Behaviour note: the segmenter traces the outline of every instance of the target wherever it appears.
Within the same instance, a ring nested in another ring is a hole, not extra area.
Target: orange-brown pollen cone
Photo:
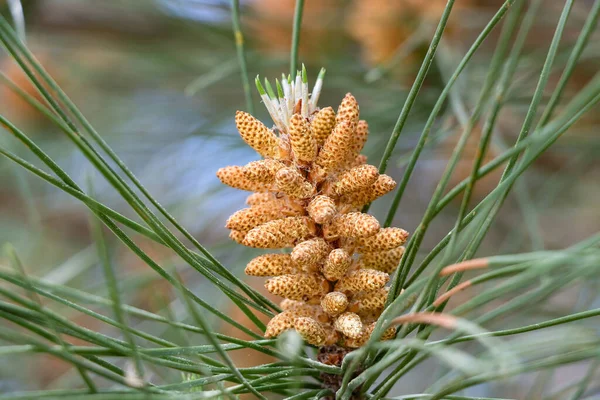
[[[367,159],[360,154],[369,134],[368,124],[360,119],[358,101],[350,94],[346,94],[336,113],[332,107],[318,108],[312,99],[303,98],[311,107],[296,106],[277,115],[277,129],[270,129],[247,112],[236,113],[236,124],[243,140],[263,157],[242,167],[232,166],[222,168],[216,173],[221,182],[234,188],[253,192],[246,200],[247,207],[233,214],[226,222],[233,240],[246,246],[265,249],[288,249],[281,253],[263,254],[249,262],[245,270],[247,275],[268,277],[265,284],[268,291],[283,298],[281,306],[284,311],[271,319],[265,332],[267,338],[276,337],[284,331],[294,329],[308,343],[315,346],[336,345],[351,348],[359,347],[367,341],[384,307],[388,291],[386,285],[401,259],[408,233],[401,228],[382,228],[373,216],[360,212],[361,207],[394,190],[396,182],[388,175],[380,175],[376,167],[365,163]],[[390,327],[379,340],[386,340],[394,337],[396,331]],[[292,100],[283,97],[280,102],[292,105]]]

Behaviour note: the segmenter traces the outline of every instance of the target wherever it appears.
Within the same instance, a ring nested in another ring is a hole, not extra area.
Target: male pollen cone
[[[346,273],[351,265],[352,261],[352,257],[346,250],[342,248],[331,250],[322,270],[324,277],[330,281],[336,281],[346,275]]]
[[[359,212],[350,212],[352,213],[338,215],[331,221],[332,228],[338,235],[346,237],[359,238],[367,238],[378,233],[380,229],[380,224],[373,216]]]
[[[246,165],[243,170],[245,177],[251,181],[268,184],[272,183],[275,179],[276,173],[281,169],[285,167],[285,164],[273,159],[266,159],[251,162]]]
[[[364,237],[357,240],[357,243],[359,247],[359,252],[372,252],[388,250],[399,247],[405,243],[409,233],[399,228],[390,227],[381,229],[378,233],[369,237]]]
[[[338,316],[334,324],[336,330],[337,330],[346,336],[352,339],[356,339],[360,337],[363,329],[363,325],[360,316],[354,313],[350,312],[346,312]]]
[[[298,160],[306,162],[314,161],[317,154],[317,142],[313,136],[310,125],[306,119],[299,114],[295,114],[290,118],[289,129],[289,136],[293,152]]]
[[[322,298],[321,302],[321,306],[326,313],[333,317],[338,315],[345,311],[348,306],[348,298],[344,293],[340,292],[329,292]]]
[[[389,274],[393,273],[397,268],[404,253],[405,248],[403,246],[399,246],[390,250],[383,250],[370,253],[363,253],[358,260],[358,264],[362,268],[373,269],[388,273]]]
[[[279,170],[275,176],[276,185],[279,190],[280,191],[293,198],[300,199],[311,197],[315,192],[315,187],[303,177],[297,169],[291,167]]]
[[[245,269],[245,273],[250,276],[277,276],[295,273],[296,269],[293,264],[290,254],[265,254],[255,258],[248,263]]]
[[[238,166],[228,166],[219,169],[216,174],[220,181],[224,184],[237,189],[248,191],[252,191],[261,192],[267,188],[262,183],[249,180],[244,173],[244,167]]]
[[[306,268],[312,267],[316,264],[321,263],[328,255],[331,249],[329,244],[323,238],[314,238],[297,244],[292,251],[291,256],[293,262]]]
[[[375,166],[369,165],[362,165],[353,168],[347,171],[340,176],[338,181],[333,184],[333,190],[335,194],[340,195],[362,190],[367,189],[376,182],[379,176],[378,170]]]
[[[237,111],[235,118],[236,126],[243,140],[263,157],[275,157],[279,140],[272,130],[268,129],[264,124],[248,113],[241,111]]]
[[[323,109],[319,110],[313,118],[311,123],[313,136],[316,141],[317,146],[322,146],[325,141],[330,134],[335,124],[335,113],[332,107],[328,107]]]

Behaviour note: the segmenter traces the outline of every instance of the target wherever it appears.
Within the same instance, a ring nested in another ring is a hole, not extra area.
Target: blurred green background
[[[256,253],[228,240],[224,223],[229,214],[242,207],[244,195],[219,183],[214,174],[221,167],[255,160],[257,155],[240,140],[232,120],[236,110],[246,108],[231,26],[230,2],[215,0],[23,0],[27,44],[121,158],[167,209],[227,266],[241,275],[246,262]],[[371,135],[365,151],[371,163],[377,165],[446,1],[394,0],[306,0],[299,59],[306,64],[312,82],[321,66],[328,69],[320,104],[336,106],[346,92],[353,92],[361,105],[361,116],[371,125]],[[489,255],[566,247],[598,231],[600,224],[600,142],[598,113],[590,113],[561,139],[525,176],[508,200],[480,252]],[[44,183],[8,161],[0,159],[0,244],[14,244],[28,271],[37,276],[103,296],[107,293],[90,234],[88,211],[77,200]],[[470,63],[438,121],[393,225],[412,231],[418,223],[481,87],[493,49],[497,31]],[[434,64],[399,142],[387,173],[398,180],[431,108],[450,73],[501,2],[493,0],[458,0]],[[288,71],[294,0],[253,0],[242,2],[242,27],[246,41],[249,75],[273,79]],[[132,218],[134,214],[60,131],[4,87],[0,87],[1,112],[43,147],[79,184],[91,181],[100,201]],[[488,160],[514,143],[564,2],[548,0],[538,16],[495,133]],[[67,365],[46,356],[39,358],[0,359],[0,392],[64,386],[78,379]],[[123,284],[126,303],[159,311],[170,301],[167,288],[150,269],[116,242],[111,248]],[[557,295],[555,301],[531,305],[518,322],[547,319],[594,302],[598,303],[596,286],[583,284],[581,288]],[[160,261],[177,268],[187,282],[212,303],[234,310],[212,286],[161,247],[137,237],[143,249]],[[599,33],[595,32],[564,97],[568,99],[598,71],[600,58]],[[556,65],[563,65],[592,2],[580,1],[574,7]],[[445,209],[426,239],[424,250],[429,250],[452,228],[459,202]],[[503,387],[503,393],[513,398],[539,398],[529,392],[536,375],[527,375]],[[2,53],[1,70],[29,92],[35,92],[13,61]],[[467,177],[478,144],[475,136],[453,178],[454,184]],[[0,142],[24,158],[33,160],[29,152],[5,133]],[[497,184],[498,174],[477,183],[475,196],[479,199]],[[414,372],[415,379],[402,392],[421,391],[418,376],[434,368],[427,362]],[[370,209],[379,219],[383,218],[392,196],[386,196]],[[267,123],[267,114],[253,90],[255,115]],[[496,329],[515,322],[500,320]],[[555,83],[561,73],[559,68],[550,80]],[[10,15],[7,4],[2,4],[3,15]],[[575,366],[564,378],[578,373]]]

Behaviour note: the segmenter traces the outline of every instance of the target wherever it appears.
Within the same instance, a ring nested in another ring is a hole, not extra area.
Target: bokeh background
[[[228,215],[243,205],[243,195],[220,184],[214,174],[219,167],[251,161],[257,156],[240,140],[232,120],[236,110],[246,108],[231,26],[230,2],[215,0],[24,0],[27,45],[152,194],[229,268],[240,275],[254,252],[231,242],[223,225]],[[321,66],[328,69],[320,104],[336,106],[346,92],[353,92],[361,106],[361,115],[372,127],[365,153],[377,165],[446,2],[437,0],[306,0],[299,55],[313,82]],[[600,159],[599,112],[591,112],[530,169],[510,197],[480,251],[484,255],[564,248],[597,232],[600,225]],[[30,274],[106,297],[106,289],[89,228],[89,213],[79,202],[1,158],[0,163],[0,243],[14,245]],[[393,225],[412,231],[419,222],[443,168],[480,91],[495,43],[497,31],[484,45],[464,73],[438,121]],[[436,59],[396,149],[388,173],[398,180],[429,112],[451,71],[501,3],[496,0],[458,0]],[[259,75],[273,79],[288,71],[294,0],[242,0],[242,28],[245,35],[250,78]],[[0,87],[1,112],[40,144],[78,183],[92,182],[99,200],[129,217],[135,215],[60,131],[4,87]],[[493,140],[488,160],[515,141],[562,7],[563,1],[547,0],[539,12]],[[155,311],[178,310],[169,289],[154,272],[111,238],[111,247],[127,303]],[[0,392],[63,387],[80,384],[71,367],[45,355],[38,358],[0,359]],[[533,304],[514,320],[499,320],[493,328],[551,318],[598,302],[596,286],[590,283],[558,295],[543,304]],[[476,389],[475,394],[501,393],[510,398],[542,398],[544,388],[558,385],[580,372],[574,367],[551,379],[540,373]],[[160,247],[137,236],[142,248],[155,258],[175,268],[200,295],[235,315],[236,309],[194,271]],[[600,64],[600,33],[595,33],[564,95],[568,99],[596,73]],[[583,0],[576,2],[559,53],[558,65],[563,64],[592,3]],[[437,243],[453,226],[459,203],[448,206],[425,241],[424,252]],[[0,70],[28,91],[35,92],[13,61],[3,52],[0,61]],[[420,377],[435,373],[435,363],[422,364],[398,393],[418,392],[423,389]],[[468,175],[478,142],[470,144],[452,181],[457,183]],[[0,143],[28,160],[32,158],[21,145],[3,133]],[[477,184],[475,197],[481,199],[500,178],[493,175]],[[68,316],[91,329],[111,330],[65,309]],[[371,208],[376,217],[383,218],[391,199],[388,195]],[[255,113],[266,123],[268,115],[253,90]],[[255,355],[239,354],[236,361],[247,366],[260,362]],[[560,75],[558,68],[550,78],[555,83]],[[1,4],[3,13],[9,16],[7,4]],[[252,283],[262,286],[260,278]]]

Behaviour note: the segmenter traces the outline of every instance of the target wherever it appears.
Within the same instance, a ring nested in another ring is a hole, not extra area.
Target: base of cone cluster
[[[324,346],[320,348],[317,354],[317,360],[324,364],[340,367],[344,358],[351,350],[350,349],[335,345],[331,345],[329,346]],[[324,389],[328,389],[335,393],[339,390],[342,385],[343,376],[339,375],[324,373],[320,373],[320,381]],[[361,388],[359,387],[354,390],[350,398],[352,400],[361,400],[365,398],[361,394]],[[363,371],[359,368],[353,373],[353,378],[359,375]],[[332,396],[322,398],[329,400],[334,400],[336,395],[330,395]]]
[[[340,346],[348,349],[360,347],[368,340],[385,304],[389,276],[400,263],[408,233],[400,228],[382,228],[373,216],[360,212],[363,206],[393,190],[396,184],[391,177],[379,174],[376,167],[366,164],[366,157],[360,154],[368,136],[368,124],[360,119],[358,103],[351,94],[347,94],[336,112],[330,107],[319,109],[313,98],[308,99],[306,90],[294,90],[300,86],[305,87],[304,80],[287,83],[286,95],[277,100],[261,93],[269,111],[277,124],[272,130],[246,112],[236,113],[236,123],[242,139],[264,158],[244,166],[231,166],[220,169],[216,174],[224,184],[253,193],[247,199],[248,207],[233,214],[227,222],[233,240],[249,247],[282,250],[259,256],[248,264],[245,271],[247,275],[268,277],[265,284],[268,291],[283,298],[281,305],[283,311],[268,322],[265,338],[273,338],[292,328],[308,343],[315,346]],[[393,339],[396,330],[392,326],[380,336],[380,340]]]

